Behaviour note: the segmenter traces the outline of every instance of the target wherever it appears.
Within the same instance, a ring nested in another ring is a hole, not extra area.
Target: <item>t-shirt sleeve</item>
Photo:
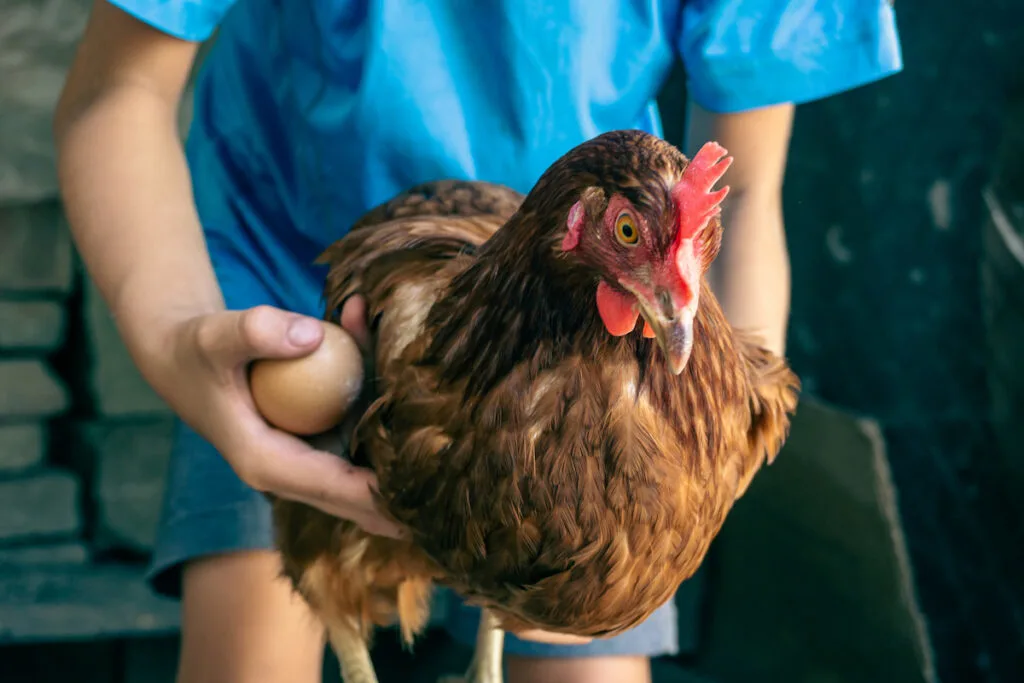
[[[719,113],[737,112],[780,103],[801,103],[816,100],[884,78],[903,69],[902,58],[892,0],[685,0],[677,45],[687,73],[689,94],[701,107]]]
[[[236,0],[106,0],[112,5],[165,33],[189,41],[203,41],[211,35]]]

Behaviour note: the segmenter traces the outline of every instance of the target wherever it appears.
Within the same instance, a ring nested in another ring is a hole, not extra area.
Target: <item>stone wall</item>
[[[152,546],[171,440],[169,411],[141,378],[117,335],[111,317],[76,261],[59,202],[52,199],[0,206],[0,639],[30,640],[174,628],[177,617],[172,605],[151,597],[141,581],[141,564],[105,564],[111,556],[142,559]],[[54,600],[66,610],[53,613]]]
[[[55,196],[57,188],[50,123],[55,102],[92,3],[87,0],[6,0],[0,8],[0,75],[3,85],[0,89],[0,169],[0,203],[45,201]]]
[[[57,200],[0,207],[0,475],[0,539],[1,545],[17,545],[37,541],[76,541],[87,533],[97,549],[122,548],[146,551],[152,545],[155,522],[153,501],[159,499],[170,443],[170,412],[142,379],[120,341],[109,313],[89,279],[79,277],[67,229]],[[72,453],[64,452],[64,460],[47,458],[54,419],[59,418],[77,434]],[[77,511],[84,487],[61,464],[92,475],[85,488],[93,494],[84,501],[84,517]],[[72,325],[85,332],[84,344],[68,349],[68,330]],[[84,383],[85,393],[74,407],[70,385]],[[55,371],[54,356],[65,365],[66,373]],[[87,529],[83,518],[94,520],[94,527]]]
[[[52,113],[91,3],[86,0],[11,0],[0,7],[0,218],[0,642],[26,642],[97,636],[164,632],[177,628],[177,605],[153,597],[141,581],[141,561],[152,544],[170,443],[168,410],[140,378],[119,339],[111,319],[76,258],[58,195],[51,128]]]
[[[78,509],[81,490],[79,481],[65,470],[54,467],[47,457],[51,421],[66,412],[71,404],[69,389],[50,364],[50,355],[63,345],[68,327],[66,302],[73,285],[72,247],[57,203],[51,201],[0,208],[0,477],[0,548],[36,543],[42,544],[31,549],[0,550],[0,558],[44,558],[51,555],[84,559],[85,551],[80,542],[83,524]]]

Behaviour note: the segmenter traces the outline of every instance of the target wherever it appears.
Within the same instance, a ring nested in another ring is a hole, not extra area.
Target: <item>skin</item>
[[[691,103],[688,115],[686,154],[692,157],[704,142],[715,139],[736,159],[719,184],[732,186],[728,198],[722,205],[721,221],[725,228],[721,250],[709,273],[710,283],[731,324],[758,333],[764,338],[767,349],[784,356],[791,291],[790,264],[785,235],[782,206],[782,189],[794,113],[794,105],[784,104],[740,113],[716,114]]]
[[[225,311],[191,195],[190,179],[176,124],[178,103],[199,46],[160,33],[100,0],[96,3],[54,118],[61,186],[74,238],[89,271],[114,314],[125,343],[145,378],[183,419],[218,448],[242,480],[254,488],[313,505],[379,534],[398,535],[402,532],[375,513],[369,492],[375,478],[266,425],[253,409],[243,369],[252,358],[301,357],[317,348],[323,335],[316,321],[266,306],[239,312]],[[278,573],[280,561],[275,552],[256,550],[199,559],[185,567],[183,590],[183,638],[178,683],[312,683],[320,679],[323,631]],[[782,225],[780,193],[793,107],[783,105],[741,114],[718,115],[693,107],[690,113],[688,152],[691,156],[705,139],[717,139],[737,159],[722,182],[733,187],[723,212],[726,236],[712,279],[733,323],[763,330],[773,350],[782,350],[789,295],[789,272]],[[650,680],[650,663],[643,656],[551,659],[507,657],[509,683],[643,683]],[[366,342],[363,303],[353,300],[343,313],[343,323],[355,337]],[[533,639],[552,640],[544,634],[529,634]]]

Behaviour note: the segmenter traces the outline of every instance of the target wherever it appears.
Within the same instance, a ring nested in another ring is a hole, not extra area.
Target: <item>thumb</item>
[[[197,342],[210,359],[222,365],[235,366],[259,358],[291,358],[307,355],[317,348],[323,339],[324,331],[321,323],[315,319],[268,306],[259,306],[243,311],[228,311],[205,319],[197,332]]]

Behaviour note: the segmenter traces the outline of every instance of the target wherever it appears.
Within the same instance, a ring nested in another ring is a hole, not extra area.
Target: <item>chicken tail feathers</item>
[[[748,451],[755,462],[772,464],[788,437],[792,414],[796,411],[801,384],[800,380],[783,359],[752,341],[744,340],[744,355],[748,364],[752,387],[749,399],[752,421],[748,434]],[[758,468],[752,468],[741,481],[737,493],[737,499],[744,494]]]
[[[406,580],[399,585],[397,591],[397,614],[403,641],[407,648],[411,648],[415,638],[419,634],[425,629],[429,620],[429,611],[432,588],[432,584],[426,581],[412,580]]]

